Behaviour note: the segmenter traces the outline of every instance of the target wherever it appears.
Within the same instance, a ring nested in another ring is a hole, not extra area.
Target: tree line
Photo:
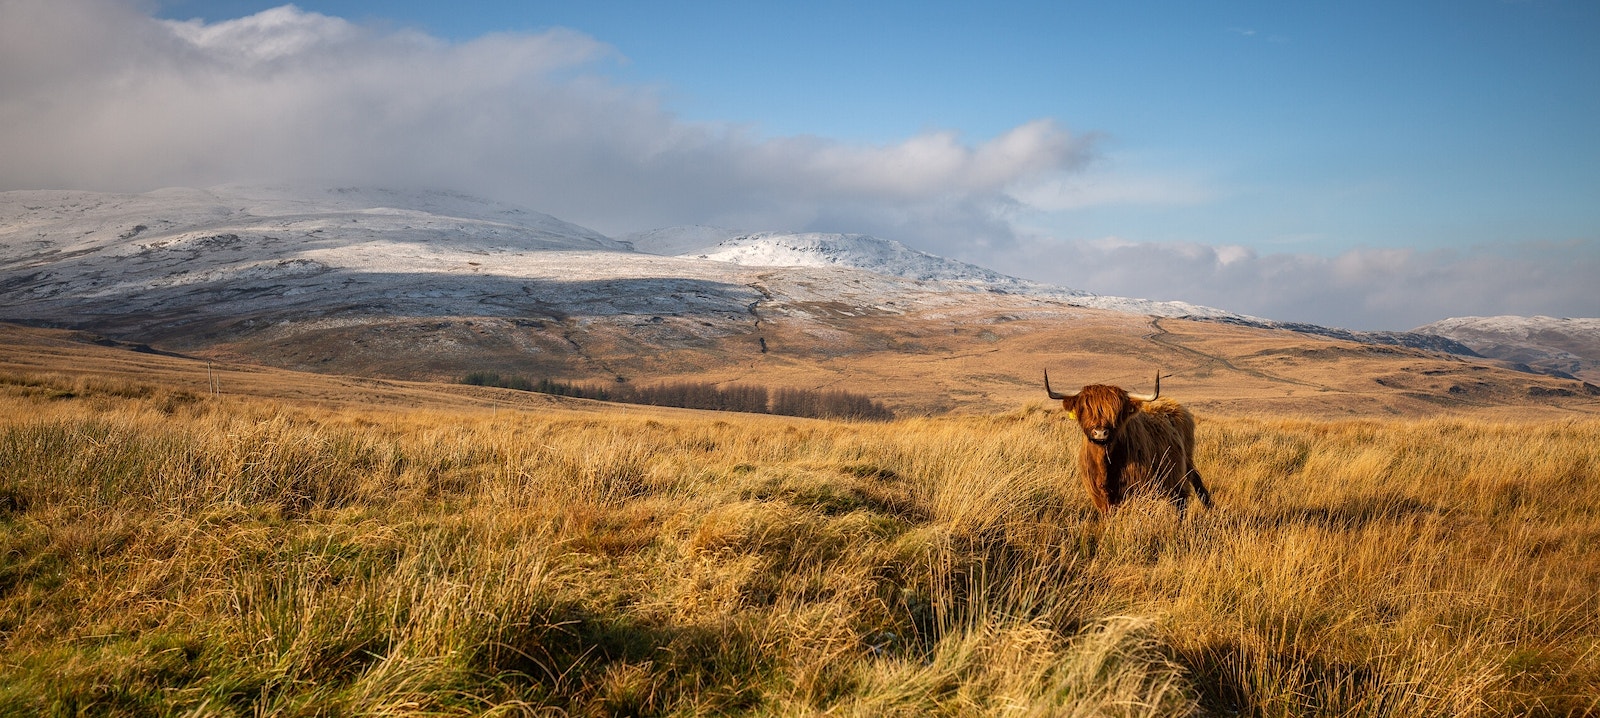
[[[472,372],[460,381],[465,384],[497,387],[556,395],[616,402],[698,409],[773,414],[813,418],[871,420],[890,420],[894,415],[885,405],[866,396],[842,390],[812,390],[789,388],[768,389],[764,386],[744,384],[719,385],[703,382],[674,382],[643,386],[620,383],[613,385],[588,385],[563,382],[544,378],[535,382],[520,376],[504,376],[495,372]]]

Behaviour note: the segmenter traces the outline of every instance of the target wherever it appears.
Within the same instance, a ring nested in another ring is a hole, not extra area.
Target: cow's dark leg
[[[1106,501],[1109,507],[1113,508],[1120,504],[1124,497],[1121,476],[1115,472],[1108,475],[1103,488]]]
[[[1209,492],[1204,484],[1200,473],[1196,470],[1191,468],[1188,473],[1188,478],[1201,502],[1208,509],[1212,507],[1213,503]]]

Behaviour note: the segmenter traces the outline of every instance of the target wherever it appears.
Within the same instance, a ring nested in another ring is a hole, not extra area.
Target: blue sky
[[[891,142],[929,129],[954,130],[971,139],[988,138],[1035,118],[1053,117],[1073,131],[1101,133],[1097,165],[1078,181],[1139,181],[1145,189],[1127,202],[1157,207],[1167,216],[1139,218],[1147,212],[1090,212],[1040,219],[1055,230],[1153,240],[1188,240],[1334,253],[1359,244],[1441,246],[1536,239],[1558,241],[1600,234],[1600,4],[1587,2],[1167,3],[715,3],[576,2],[572,3],[307,2],[299,7],[345,18],[412,28],[461,42],[490,32],[538,32],[554,26],[574,28],[616,48],[618,56],[597,68],[623,81],[659,88],[669,108],[687,121],[742,123],[765,135],[815,135],[848,141]],[[224,20],[275,6],[272,2],[177,2],[162,8],[168,18]]]
[[[1506,313],[1600,316],[1600,291],[1589,287],[1600,260],[1600,3],[1470,0],[1447,2],[858,3],[376,2],[305,0],[287,14],[272,2],[61,0],[99,18],[122,12],[177,26],[229,31],[233,48],[271,36],[271,62],[231,65],[241,102],[279,108],[274,129],[299,122],[324,134],[352,128],[304,98],[363,93],[376,68],[317,91],[318,78],[294,76],[281,53],[382,59],[454,67],[464,88],[406,87],[416,107],[374,97],[365,105],[394,123],[385,140],[414,148],[417,136],[452,147],[497,181],[472,187],[476,175],[434,157],[426,174],[616,234],[682,223],[716,223],[740,228],[869,232],[1027,277],[1105,293],[1188,300],[1280,319],[1397,330],[1450,315]],[[194,160],[189,168],[69,172],[40,158],[56,175],[1,177],[7,190],[42,181],[133,189],[169,181],[226,179],[230,168],[271,176],[270,161],[241,155],[232,165]],[[178,71],[155,39],[129,52],[152,63],[152,76]],[[376,150],[348,158],[379,176],[405,175]],[[449,111],[428,105],[466,97],[483,108],[479,115],[436,119]],[[323,150],[312,163],[329,179],[363,174],[334,164]],[[523,170],[481,147],[496,130]],[[557,165],[579,181],[517,179]],[[280,94],[290,81],[310,87],[303,95]],[[561,139],[542,146],[525,137],[542,132]],[[202,81],[149,82],[165,91]],[[316,42],[285,43],[289,27]],[[512,120],[532,113],[542,118],[526,128]],[[200,43],[217,58],[225,45]]]

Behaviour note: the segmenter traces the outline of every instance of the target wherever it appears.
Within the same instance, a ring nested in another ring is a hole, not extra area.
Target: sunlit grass
[[[1162,501],[1134,500],[1110,519],[1096,516],[1076,478],[1074,430],[1037,405],[1003,415],[858,424],[719,415],[335,411],[244,399],[200,396],[95,379],[11,375],[0,383],[0,714],[377,714],[1150,715],[1583,715],[1600,707],[1600,422],[1323,421],[1201,418],[1197,461],[1217,497],[1217,509],[1193,508],[1181,523]]]

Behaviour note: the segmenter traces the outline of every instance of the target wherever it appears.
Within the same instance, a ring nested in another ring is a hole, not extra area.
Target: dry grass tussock
[[[1600,711],[1600,422],[1276,421],[1201,417],[1198,462],[1217,496],[1217,510],[1193,509],[1181,524],[1163,502],[1134,500],[1112,519],[1097,518],[1075,476],[1076,429],[1039,405],[1003,415],[854,424],[726,415],[333,411],[257,400],[206,397],[89,378],[7,375],[0,384],[0,714],[18,714],[969,715],[1583,715]]]

